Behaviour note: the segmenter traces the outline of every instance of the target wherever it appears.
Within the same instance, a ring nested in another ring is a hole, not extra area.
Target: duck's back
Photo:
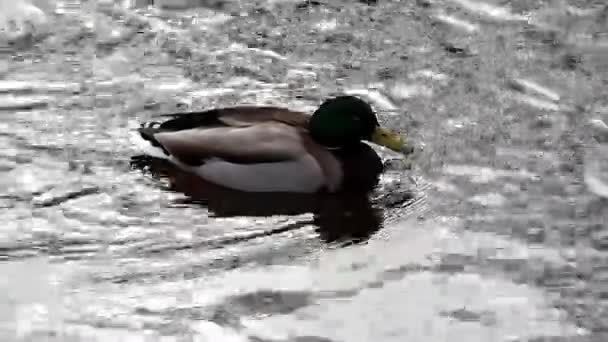
[[[229,107],[197,112],[179,113],[167,114],[160,116],[169,119],[161,123],[157,123],[156,128],[162,131],[176,131],[185,129],[222,126],[242,127],[251,126],[267,122],[278,122],[303,129],[307,129],[310,115],[302,112],[294,111],[285,108],[273,107],[237,106],[239,107]]]

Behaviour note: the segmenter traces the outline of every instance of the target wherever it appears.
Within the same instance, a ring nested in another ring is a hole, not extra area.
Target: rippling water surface
[[[28,13],[31,25],[0,15],[2,54],[0,61],[0,297],[0,340],[5,341],[242,341],[263,342],[449,341],[608,341],[608,92],[608,8],[603,1],[579,0],[498,1],[490,0],[350,1],[217,1],[203,7],[169,11],[146,7],[127,9],[110,1],[34,1],[35,7],[24,2],[0,0],[4,13]],[[130,157],[138,153],[128,141],[129,130],[158,113],[241,104],[271,104],[312,111],[322,99],[342,91],[370,100],[384,125],[400,130],[420,147],[412,169],[390,152],[379,150],[387,169],[372,199],[368,220],[320,220],[309,214],[264,217],[221,215],[166,189],[165,184],[129,166]]]

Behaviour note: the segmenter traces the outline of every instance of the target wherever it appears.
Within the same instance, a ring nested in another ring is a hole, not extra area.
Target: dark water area
[[[0,341],[236,341],[267,342],[448,341],[607,341],[608,335],[608,9],[604,1],[554,0],[523,1],[463,0],[377,1],[200,1],[172,11],[147,6],[148,2],[81,1],[0,1],[0,269]],[[335,197],[324,200],[294,198],[251,198],[227,194],[197,202],[168,185],[166,180],[132,166],[132,158],[140,153],[129,141],[129,131],[159,114],[242,104],[275,105],[310,112],[326,97],[341,93],[357,95],[372,103],[382,125],[400,131],[419,151],[409,159],[374,145],[386,169],[370,197]]]

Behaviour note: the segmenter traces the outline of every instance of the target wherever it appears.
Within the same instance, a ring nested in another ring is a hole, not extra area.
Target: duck
[[[250,193],[281,193],[304,194],[359,192],[373,191],[383,170],[382,160],[368,143],[373,143],[407,155],[413,153],[413,148],[398,134],[380,126],[376,114],[370,104],[356,96],[342,95],[327,99],[311,114],[285,107],[244,105],[212,109],[196,112],[160,114],[164,121],[143,122],[131,135],[132,141],[145,156],[163,160],[198,181],[236,191]],[[194,187],[197,182],[192,182],[185,187]]]

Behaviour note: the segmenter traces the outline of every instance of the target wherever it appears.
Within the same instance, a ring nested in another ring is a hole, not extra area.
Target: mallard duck
[[[180,169],[189,172],[207,182],[242,192],[309,193],[332,193],[357,189],[371,190],[377,182],[377,177],[382,171],[382,163],[377,154],[361,141],[369,141],[403,153],[409,153],[413,150],[396,134],[380,127],[376,116],[370,105],[357,97],[344,95],[325,100],[312,115],[278,107],[239,106],[204,111],[163,115],[168,121],[146,123],[134,132],[134,141],[146,155],[167,160]]]

